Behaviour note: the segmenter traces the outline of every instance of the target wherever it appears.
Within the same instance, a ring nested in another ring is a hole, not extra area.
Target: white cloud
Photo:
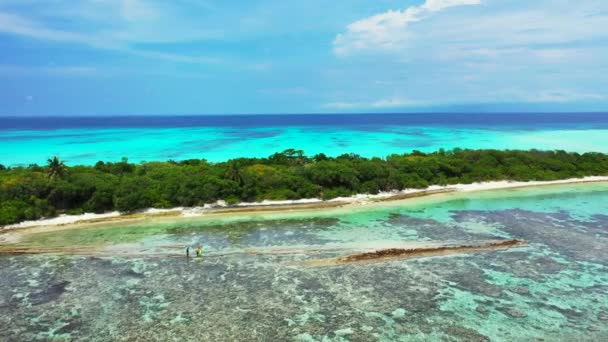
[[[178,6],[172,6],[171,2],[130,0],[98,0],[70,1],[58,0],[51,3],[31,4],[17,10],[0,2],[0,32],[18,34],[40,39],[86,43],[93,46],[102,46],[135,43],[159,43],[178,42],[208,39],[221,35],[221,33],[204,27],[201,22]],[[67,29],[65,22],[70,22],[72,27],[78,27],[78,31]]]
[[[427,0],[424,4],[396,11],[391,10],[356,21],[347,26],[345,32],[337,34],[333,42],[333,50],[339,57],[365,53],[391,52],[408,61],[417,58],[453,60],[472,56],[494,58],[508,54],[528,57],[532,54],[537,58],[563,60],[572,55],[567,49],[578,48],[582,45],[592,46],[594,41],[608,39],[608,31],[597,28],[608,27],[608,2],[589,0],[582,0],[575,2],[563,0],[515,1],[507,4],[498,0],[446,0]],[[464,7],[457,11],[450,10],[458,6]]]
[[[357,51],[371,49],[375,49],[388,50],[396,48],[408,40],[407,28],[410,23],[420,21],[435,13],[451,7],[467,5],[476,5],[481,3],[481,0],[428,0],[420,6],[413,6],[401,11],[390,10],[352,23],[348,26],[346,32],[337,35],[333,43],[335,54],[344,55]]]
[[[381,99],[372,103],[370,107],[379,108],[391,108],[409,106],[418,104],[420,104],[415,101],[410,100],[404,97],[389,97],[391,98],[387,98]]]
[[[347,59],[352,74],[357,76],[356,82],[351,79],[341,84],[343,93],[359,92],[361,88],[351,84],[369,84],[373,76],[373,95],[381,97],[407,90],[408,95],[425,105],[460,103],[464,104],[477,103],[550,102],[554,103],[607,101],[608,97],[600,92],[608,86],[608,79],[602,76],[608,72],[608,30],[598,29],[608,27],[608,1],[586,0],[573,1],[567,0],[529,0],[437,1],[427,0],[424,4],[399,10],[389,10],[351,23],[333,40],[333,51],[342,61]]]
[[[424,4],[419,7],[426,10],[432,12],[436,12],[451,7],[465,5],[476,5],[481,3],[481,0],[427,0]]]
[[[25,66],[20,65],[0,64],[0,76],[36,77],[43,76],[85,78],[98,78],[120,76],[124,76],[128,75],[133,77],[150,76],[160,76],[164,78],[197,79],[209,79],[207,74],[195,72],[181,72],[173,70],[167,71],[163,70],[137,69],[131,69],[127,70],[116,67],[116,68],[105,66],[100,67],[94,66],[72,65]]]
[[[148,2],[147,4],[140,0],[123,0],[118,2],[121,10],[120,12],[123,17],[128,20],[134,21],[145,20],[150,20],[157,19],[160,15],[160,11]]]
[[[606,99],[606,96],[604,95],[593,93],[582,93],[577,91],[567,90],[546,90],[539,93],[538,95],[528,98],[528,102],[553,103],[564,103],[576,101],[598,101]]]
[[[77,33],[49,28],[39,23],[23,17],[13,14],[0,12],[0,32],[13,34],[37,39],[50,41],[81,44],[101,49],[114,50],[129,54],[150,58],[182,63],[216,63],[221,61],[216,58],[169,53],[157,51],[136,49],[130,46],[130,42],[135,37],[127,38],[133,34],[126,34],[122,32],[94,34],[81,33]]]
[[[39,75],[62,76],[92,76],[99,75],[99,72],[97,68],[86,66],[30,66],[8,65],[0,65],[0,75],[19,76],[34,76]]]
[[[321,106],[325,108],[338,109],[348,109],[361,108],[365,106],[364,103],[358,102],[353,102],[335,101],[337,102],[331,102],[326,103]]]
[[[18,35],[26,36],[34,38],[55,41],[60,41],[84,43],[90,42],[88,38],[80,34],[47,28],[33,21],[15,14],[0,12],[0,32],[8,33]]]
[[[323,105],[324,108],[328,108],[345,110],[350,109],[370,109],[395,108],[411,106],[416,105],[420,105],[420,102],[411,100],[404,97],[398,96],[394,96],[372,101],[355,101],[351,102],[347,101],[342,101],[330,102]]]
[[[161,52],[160,50],[142,49],[139,44],[159,44],[189,42],[215,39],[221,36],[221,32],[203,27],[202,22],[195,16],[185,13],[183,8],[172,6],[172,2],[133,0],[89,0],[76,2],[59,0],[49,4],[22,3],[23,8],[16,10],[12,7],[17,2],[7,1],[0,1],[0,32],[42,40],[86,45],[95,48],[113,50],[155,59],[186,63],[216,63],[217,59],[200,56]],[[69,26],[78,27],[78,30],[68,29]],[[66,21],[73,25],[65,26]]]

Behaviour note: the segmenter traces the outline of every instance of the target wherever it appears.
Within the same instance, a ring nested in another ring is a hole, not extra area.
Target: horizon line
[[[402,112],[327,112],[319,113],[311,112],[265,113],[216,113],[160,114],[156,113],[152,114],[61,114],[39,115],[32,114],[16,115],[12,114],[8,115],[0,115],[0,118],[67,118],[71,117],[76,118],[109,117],[184,117],[211,116],[215,117],[244,116],[319,116],[337,115],[339,116],[360,115],[409,115],[432,114],[477,114],[500,115],[529,114],[608,114],[608,109],[604,110],[592,111],[550,111],[552,110],[544,111],[424,111]]]

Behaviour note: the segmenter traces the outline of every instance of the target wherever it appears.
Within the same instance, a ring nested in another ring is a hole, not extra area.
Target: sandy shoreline
[[[187,208],[180,207],[168,209],[156,209],[152,208],[135,213],[124,214],[116,211],[102,214],[87,213],[80,215],[63,215],[53,218],[22,222],[0,228],[0,232],[6,232],[21,229],[39,227],[46,227],[50,228],[57,227],[115,222],[126,222],[157,217],[196,217],[263,212],[275,212],[299,210],[318,210],[355,205],[359,206],[379,202],[395,201],[446,193],[461,192],[472,192],[542,186],[600,182],[608,182],[608,176],[591,176],[589,177],[568,179],[552,181],[532,181],[528,182],[508,181],[500,181],[466,184],[459,184],[443,186],[433,186],[423,189],[408,189],[400,191],[384,192],[375,195],[361,194],[349,197],[342,197],[324,201],[318,198],[283,201],[243,202],[233,206],[228,206],[225,202],[221,201],[201,207]]]

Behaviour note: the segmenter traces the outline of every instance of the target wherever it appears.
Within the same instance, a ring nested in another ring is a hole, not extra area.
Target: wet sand
[[[438,198],[442,196],[453,194],[463,194],[484,191],[580,184],[597,183],[608,183],[608,176],[596,176],[583,178],[541,182],[534,181],[528,182],[519,182],[503,181],[443,186],[434,186],[421,190],[408,190],[391,194],[387,193],[376,195],[362,195],[325,201],[284,204],[274,204],[270,201],[260,205],[250,204],[239,206],[221,207],[200,209],[196,214],[189,214],[188,208],[160,209],[151,209],[141,212],[124,214],[72,221],[64,223],[47,224],[47,220],[32,221],[22,226],[18,224],[0,229],[0,245],[19,243],[25,237],[35,234],[106,226],[111,227],[118,225],[161,220],[185,220],[193,219],[200,220],[251,219],[294,214],[311,214],[328,212],[332,210],[342,210],[346,211],[364,208],[373,208],[388,205],[397,205],[421,198]]]

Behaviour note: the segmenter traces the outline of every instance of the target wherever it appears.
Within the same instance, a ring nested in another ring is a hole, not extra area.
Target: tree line
[[[442,185],[502,180],[528,181],[533,180],[553,180],[594,175],[608,175],[608,155],[600,153],[571,153],[563,151],[479,150],[458,149],[428,153],[418,152],[391,155],[384,158],[367,158],[354,154],[345,154],[335,157],[319,154],[309,157],[302,150],[289,149],[265,158],[239,158],[217,163],[199,159],[178,161],[130,163],[125,157],[119,162],[98,162],[92,166],[68,166],[55,156],[44,166],[33,164],[26,167],[6,167],[0,164],[0,225],[53,216],[63,213],[72,214],[113,211],[129,212],[150,207],[161,208],[198,206],[220,200],[233,204],[242,201],[281,200],[317,197],[327,199],[359,193],[374,193],[409,188],[424,188],[430,185]]]

